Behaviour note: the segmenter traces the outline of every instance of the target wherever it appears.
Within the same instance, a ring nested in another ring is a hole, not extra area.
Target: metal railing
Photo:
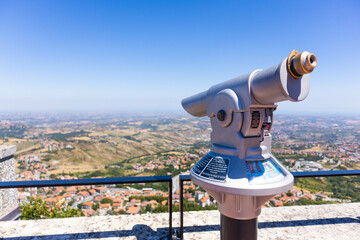
[[[107,178],[76,179],[68,180],[46,180],[24,181],[16,181],[0,182],[0,189],[17,188],[32,188],[45,187],[68,186],[73,186],[96,185],[121,184],[138,183],[147,183],[168,182],[169,191],[168,192],[169,196],[168,197],[169,224],[169,239],[171,239],[172,233],[172,176],[146,176],[144,177],[129,177]]]
[[[143,177],[130,177],[108,178],[75,179],[69,180],[46,180],[24,181],[18,181],[0,182],[0,189],[17,188],[32,188],[45,187],[68,186],[102,185],[115,184],[142,183],[146,183],[167,182],[169,187],[168,196],[169,224],[169,239],[173,238],[172,237],[172,198],[173,200],[172,188],[173,184],[171,176],[147,176]],[[295,178],[316,177],[324,177],[347,176],[353,176],[357,175],[360,176],[360,170],[340,170],[338,171],[323,171],[301,172],[291,172]],[[180,175],[179,179],[180,191],[180,234],[181,240],[183,237],[184,228],[183,215],[183,183],[187,181],[191,181],[190,175]]]
[[[326,177],[347,176],[352,176],[359,175],[360,177],[360,170],[339,170],[337,171],[318,171],[298,172],[291,172],[295,179],[296,178],[317,177]],[[179,181],[180,189],[180,236],[182,240],[183,238],[184,229],[183,214],[183,183],[186,181],[191,181],[190,175],[180,175]]]

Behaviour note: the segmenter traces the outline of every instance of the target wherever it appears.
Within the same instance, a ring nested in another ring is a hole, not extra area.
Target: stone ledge
[[[163,213],[159,214],[149,214],[126,216],[128,215],[79,218],[16,221],[0,222],[0,233],[3,240],[22,240],[39,239],[43,240],[58,239],[127,239],[125,240],[134,239],[142,240],[149,239],[166,239],[168,228],[168,214]],[[259,218],[259,226],[258,239],[272,240],[273,239],[328,239],[342,239],[355,240],[359,239],[360,233],[360,203],[351,203],[349,204],[338,204],[311,206],[301,206],[270,208],[265,208]],[[198,212],[186,212],[184,216],[185,228],[184,239],[203,240],[220,239],[219,226],[220,216],[218,211],[202,211]],[[179,227],[179,213],[173,213],[173,223],[174,227]]]
[[[14,155],[16,151],[16,146],[12,145],[13,146],[0,145],[0,181],[4,182],[5,181],[16,181],[15,164],[15,160]],[[0,221],[4,219],[8,219],[12,212],[18,208],[17,193],[17,189],[0,189]],[[13,216],[16,217],[16,215]]]
[[[0,161],[3,161],[1,160],[8,157],[12,157],[16,152],[16,146],[14,145],[0,145]]]

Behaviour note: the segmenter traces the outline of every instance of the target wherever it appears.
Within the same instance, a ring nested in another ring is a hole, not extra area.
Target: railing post
[[[170,179],[169,184],[169,192],[168,203],[169,219],[169,239],[172,239],[172,179]]]
[[[181,240],[183,239],[183,231],[184,233],[183,224],[183,181],[180,175],[179,179],[180,187],[180,205],[179,209],[180,213],[180,236]]]

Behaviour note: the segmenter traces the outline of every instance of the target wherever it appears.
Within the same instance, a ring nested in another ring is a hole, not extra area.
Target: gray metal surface
[[[298,102],[305,99],[310,89],[310,78],[308,73],[314,69],[317,63],[316,56],[307,52],[299,53],[293,50],[290,55],[279,64],[264,70],[257,70],[228,81],[212,86],[208,90],[184,99],[182,103],[185,110],[192,115],[197,117],[208,116],[212,125],[211,142],[211,151],[192,168],[190,172],[192,182],[203,188],[217,200],[219,210],[224,216],[236,219],[255,219],[260,213],[262,204],[275,195],[290,189],[293,184],[293,177],[289,171],[271,154],[271,129],[273,121],[273,111],[278,107],[275,103],[287,100]]]

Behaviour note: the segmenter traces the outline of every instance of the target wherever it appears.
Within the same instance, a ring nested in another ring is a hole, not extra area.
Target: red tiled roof
[[[83,205],[87,206],[91,206],[95,203],[91,202],[86,202],[84,203],[83,204]]]
[[[111,204],[110,206],[110,203],[105,203],[107,204],[100,204],[100,208],[102,209],[106,208],[110,208]]]
[[[126,213],[129,214],[136,214],[140,209],[140,207],[130,207],[127,211]]]

